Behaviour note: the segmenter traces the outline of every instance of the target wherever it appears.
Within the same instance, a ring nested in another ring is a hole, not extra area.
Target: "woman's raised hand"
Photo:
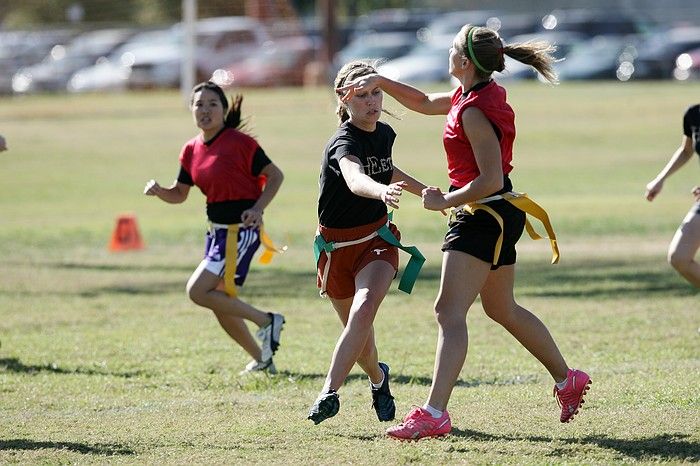
[[[369,90],[377,85],[377,81],[381,76],[377,74],[370,74],[361,77],[349,83],[347,83],[343,86],[336,88],[336,93],[339,95],[342,102],[346,103],[357,93]]]

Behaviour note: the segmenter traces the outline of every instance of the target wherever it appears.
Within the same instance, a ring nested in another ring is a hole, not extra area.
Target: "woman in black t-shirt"
[[[670,244],[668,254],[668,261],[686,280],[696,287],[700,287],[700,264],[695,260],[695,256],[700,246],[700,186],[695,186],[691,191],[695,199],[695,203],[677,230]],[[691,107],[686,111],[683,121],[683,138],[681,144],[666,165],[652,181],[646,185],[646,199],[652,201],[662,190],[664,181],[692,158],[694,153],[700,155],[700,104]]]
[[[373,323],[377,310],[398,270],[398,249],[383,239],[388,234],[400,240],[400,232],[388,219],[387,206],[397,208],[404,189],[418,196],[426,186],[406,174],[393,164],[391,156],[395,133],[389,125],[378,121],[382,111],[382,91],[378,87],[354,96],[345,104],[338,99],[339,128],[326,146],[321,166],[318,207],[319,229],[315,244],[318,248],[318,284],[322,296],[327,295],[345,328],[337,342],[324,387],[309,412],[308,418],[316,424],[337,414],[340,404],[337,392],[355,363],[359,364],[369,378],[375,411],[380,422],[394,419],[395,407],[388,380],[389,366],[379,360],[373,332]],[[346,64],[339,72],[334,84],[336,88],[361,76],[377,73],[371,63],[359,60]]]

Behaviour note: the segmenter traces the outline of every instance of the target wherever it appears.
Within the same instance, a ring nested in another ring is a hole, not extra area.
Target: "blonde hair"
[[[483,79],[488,78],[494,71],[501,72],[505,69],[504,54],[522,63],[532,67],[549,82],[554,84],[558,82],[558,77],[552,66],[556,61],[552,54],[557,48],[548,42],[541,40],[533,40],[521,43],[504,44],[497,32],[489,28],[466,24],[457,35],[457,43],[463,56],[474,63],[477,76]]]

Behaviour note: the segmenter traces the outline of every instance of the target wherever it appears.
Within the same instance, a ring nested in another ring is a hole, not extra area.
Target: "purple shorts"
[[[202,264],[205,269],[223,278],[226,292],[232,296],[236,296],[236,286],[242,286],[247,276],[252,259],[260,244],[259,229],[254,227],[245,227],[241,225],[228,225],[212,224],[210,230],[206,234],[206,241],[204,257]]]

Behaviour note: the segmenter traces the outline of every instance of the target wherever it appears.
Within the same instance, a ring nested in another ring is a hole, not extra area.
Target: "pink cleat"
[[[406,416],[401,424],[388,428],[386,432],[389,437],[395,438],[401,440],[416,440],[426,437],[436,437],[448,434],[451,430],[451,421],[448,412],[445,410],[440,418],[433,418],[429,412],[420,407],[414,407]]]
[[[558,389],[555,384],[554,390],[554,394],[561,409],[560,421],[563,423],[569,422],[578,413],[580,408],[584,402],[583,398],[587,392],[592,382],[588,374],[582,371],[573,369],[569,369],[567,373],[567,383],[563,389]]]

